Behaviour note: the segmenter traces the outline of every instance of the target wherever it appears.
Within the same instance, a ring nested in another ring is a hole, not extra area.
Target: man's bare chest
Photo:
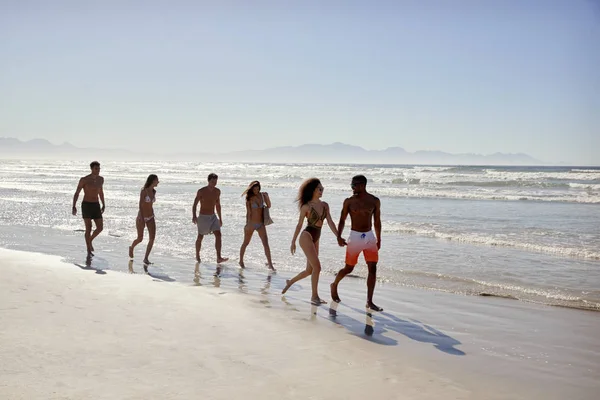
[[[351,203],[349,207],[349,211],[352,213],[371,214],[373,213],[375,209],[375,205],[372,201],[364,200],[356,200]]]

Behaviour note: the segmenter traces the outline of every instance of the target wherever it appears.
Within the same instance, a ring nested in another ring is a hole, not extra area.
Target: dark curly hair
[[[298,207],[300,208],[311,200],[316,189],[321,183],[318,178],[311,178],[304,181],[299,188],[297,197],[295,201],[298,203]]]

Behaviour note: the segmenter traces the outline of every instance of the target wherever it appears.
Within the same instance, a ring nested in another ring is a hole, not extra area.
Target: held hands
[[[342,247],[347,245],[347,243],[345,239],[341,237],[339,237],[337,238],[338,244],[341,248]]]

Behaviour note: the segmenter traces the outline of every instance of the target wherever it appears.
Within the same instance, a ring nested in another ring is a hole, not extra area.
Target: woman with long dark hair
[[[293,238],[290,250],[293,255],[296,250],[296,240],[300,234],[299,243],[307,259],[306,269],[290,280],[286,280],[286,285],[282,292],[282,295],[296,282],[311,275],[311,285],[312,289],[311,302],[314,306],[327,303],[318,296],[318,282],[321,269],[321,264],[318,256],[319,252],[319,242],[322,226],[325,220],[336,237],[338,236],[336,227],[331,217],[329,207],[327,203],[320,200],[324,189],[319,179],[315,178],[311,178],[303,182],[299,189],[296,201],[299,208],[299,218]],[[307,221],[307,227],[300,233],[305,217]]]
[[[271,202],[268,193],[261,191],[261,186],[259,181],[252,181],[242,195],[246,197],[246,224],[244,228],[244,239],[240,249],[240,258],[239,265],[245,269],[244,256],[246,249],[250,242],[254,232],[257,231],[262,242],[269,269],[275,270],[272,263],[270,248],[266,228],[264,221],[265,214],[263,209],[271,207]]]
[[[144,264],[151,264],[148,258],[154,243],[156,227],[153,209],[153,204],[156,200],[156,192],[155,188],[160,183],[156,174],[149,175],[143,188],[141,189],[139,201],[139,211],[136,219],[137,237],[132,243],[129,249],[129,256],[132,260],[134,257],[134,248],[143,240],[144,228],[148,228],[149,240],[146,250],[145,257],[143,261]]]

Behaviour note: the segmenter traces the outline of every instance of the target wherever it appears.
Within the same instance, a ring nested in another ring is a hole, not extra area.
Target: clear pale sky
[[[48,1],[0,0],[0,137],[45,138],[56,144],[67,141],[81,147],[127,148],[141,150],[190,151],[259,149],[283,145],[342,142],[374,150],[398,145],[410,151],[439,150],[454,153],[524,152],[544,161],[600,165],[600,0],[575,0],[258,1]]]

